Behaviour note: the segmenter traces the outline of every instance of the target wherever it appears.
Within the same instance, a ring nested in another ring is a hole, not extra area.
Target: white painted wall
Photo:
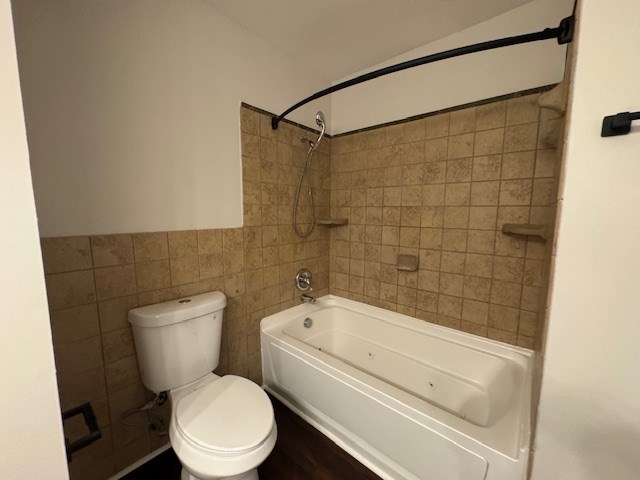
[[[636,26],[640,15],[640,1],[620,0],[614,3],[585,0],[581,2],[573,91],[570,104],[566,151],[564,188],[561,192],[560,219],[546,352],[532,478],[536,480],[633,480],[640,478],[640,254],[640,124],[636,121],[631,135],[601,139],[599,135],[603,116],[623,111],[640,111],[640,32]]]
[[[555,39],[543,42],[539,42],[469,55],[403,71],[343,90],[332,95],[332,118],[331,133],[336,134],[506,94],[560,82],[564,74],[566,46],[557,46]],[[573,0],[536,0],[489,20],[418,48],[350,76],[350,78],[366,72],[408,60],[462,46],[503,37],[533,32],[558,25],[561,19],[571,14]]]
[[[52,236],[241,226],[242,221],[239,107],[241,100],[276,113],[305,96],[329,85],[328,81],[292,59],[199,0],[112,0],[105,2],[62,0],[36,0],[15,3],[15,19],[34,183],[41,235]],[[312,126],[316,110],[322,108],[330,119],[330,100],[324,99],[296,112],[289,118]]]
[[[68,478],[54,367],[53,353],[46,298],[27,148],[9,0],[1,0],[0,5],[0,88],[2,95],[0,105],[0,217],[3,226],[0,244],[2,263],[0,270],[0,355],[0,477],[8,479],[49,478],[54,480]]]

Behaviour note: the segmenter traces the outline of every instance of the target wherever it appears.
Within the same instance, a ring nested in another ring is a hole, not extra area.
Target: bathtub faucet
[[[301,302],[306,303],[314,304],[316,300],[314,296],[304,293],[300,296]]]

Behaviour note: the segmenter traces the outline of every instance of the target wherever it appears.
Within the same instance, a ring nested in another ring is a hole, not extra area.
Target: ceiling
[[[330,80],[335,81],[389,58],[489,19],[526,3],[532,0],[204,0],[225,15]]]

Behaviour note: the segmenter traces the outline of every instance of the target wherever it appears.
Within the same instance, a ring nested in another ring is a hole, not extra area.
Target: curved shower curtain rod
[[[560,45],[572,42],[575,18],[575,14],[563,19],[557,28],[547,28],[542,31],[483,42],[453,49],[407,61],[367,73],[324,89],[302,100],[289,108],[279,115],[271,118],[272,129],[277,129],[280,121],[288,114],[302,106],[314,100],[343,89],[386,75],[407,69],[455,57],[488,50],[515,45],[556,38]]]

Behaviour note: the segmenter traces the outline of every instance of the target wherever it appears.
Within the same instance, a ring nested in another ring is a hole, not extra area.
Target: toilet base
[[[238,475],[222,477],[216,477],[217,479],[222,480],[259,480],[257,468],[254,468],[242,474]],[[202,480],[198,477],[196,477],[189,473],[186,469],[182,468],[181,475],[181,480]]]

